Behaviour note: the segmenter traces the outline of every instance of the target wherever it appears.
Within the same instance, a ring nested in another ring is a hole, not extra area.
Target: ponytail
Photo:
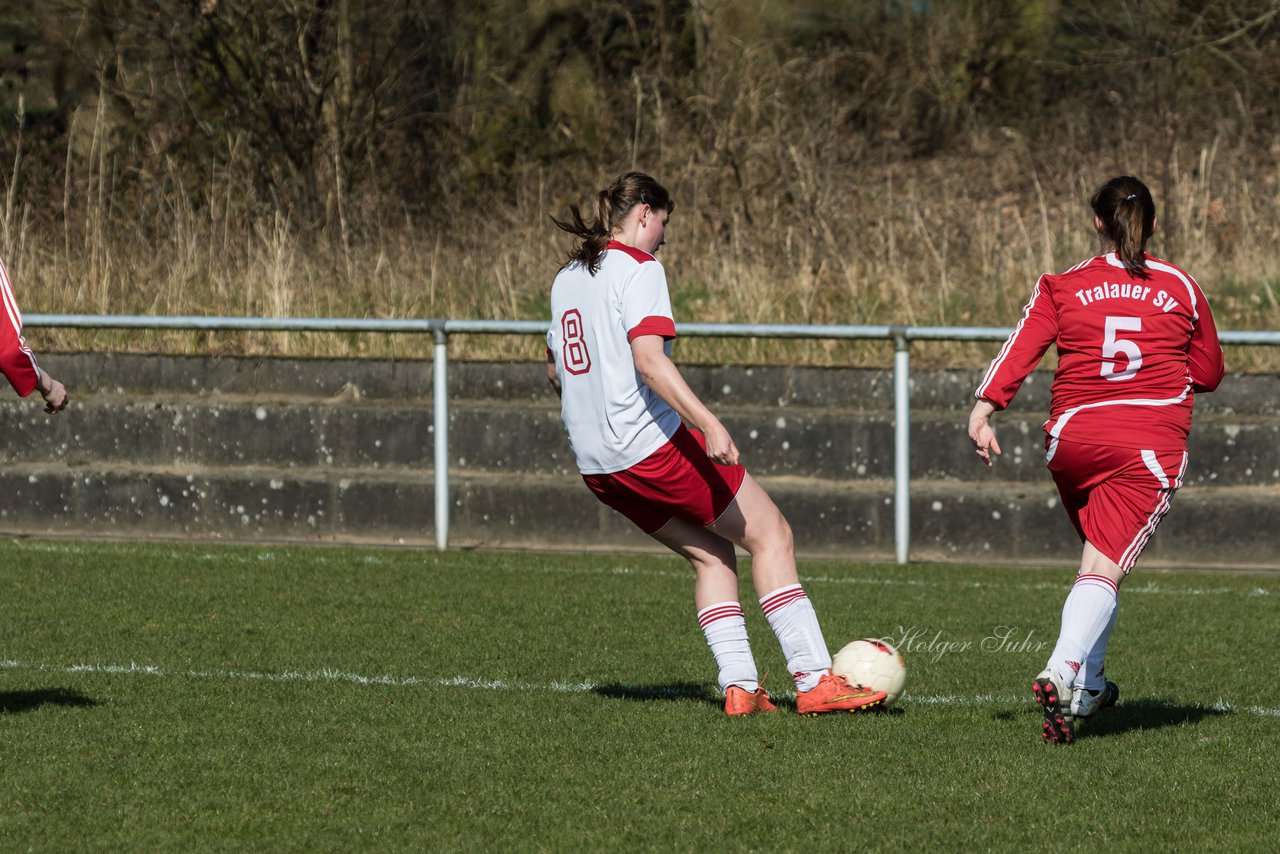
[[[597,194],[594,219],[589,223],[585,221],[578,206],[569,205],[570,218],[566,221],[551,217],[556,226],[578,238],[578,242],[570,252],[567,264],[575,262],[582,264],[593,277],[598,272],[605,249],[632,209],[638,204],[647,204],[655,210],[666,210],[669,214],[675,206],[667,190],[645,173],[631,172],[623,175]]]
[[[1140,278],[1149,276],[1145,261],[1145,246],[1154,229],[1155,207],[1149,190],[1139,179],[1129,176],[1120,176],[1107,181],[1090,199],[1091,207],[1102,224],[1101,235],[1105,241],[1113,246],[1119,259],[1130,274]]]
[[[589,223],[585,221],[577,205],[569,205],[570,219],[566,222],[552,216],[552,221],[561,229],[580,239],[571,252],[568,263],[576,261],[586,266],[592,276],[598,271],[602,255],[611,237],[611,233],[603,227],[602,223],[607,222],[607,218],[602,219],[600,215],[600,207],[598,203],[596,218]]]

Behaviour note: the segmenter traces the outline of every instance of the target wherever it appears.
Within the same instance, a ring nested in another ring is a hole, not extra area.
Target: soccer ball
[[[887,696],[882,706],[887,707],[896,701],[903,689],[907,670],[903,658],[893,646],[883,640],[864,638],[849,643],[837,652],[833,658],[832,671],[847,678],[851,683],[886,692]]]

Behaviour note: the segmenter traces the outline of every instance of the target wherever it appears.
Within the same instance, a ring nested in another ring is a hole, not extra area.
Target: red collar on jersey
[[[656,260],[653,255],[644,252],[634,247],[627,245],[615,240],[611,240],[606,247],[606,249],[616,249],[624,252],[638,262],[642,263],[648,261],[652,261]]]

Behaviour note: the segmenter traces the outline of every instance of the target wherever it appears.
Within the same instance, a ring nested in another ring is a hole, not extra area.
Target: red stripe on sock
[[[705,629],[708,625],[719,620],[733,617],[744,618],[743,611],[739,605],[727,606],[713,607],[709,608],[699,613],[698,618],[701,627]]]
[[[806,594],[802,588],[794,587],[776,594],[772,594],[761,601],[762,612],[767,615],[797,600],[807,598]]]
[[[1098,574],[1085,574],[1077,577],[1075,583],[1094,583],[1108,588],[1112,593],[1118,597],[1118,586],[1115,581],[1106,576]]]

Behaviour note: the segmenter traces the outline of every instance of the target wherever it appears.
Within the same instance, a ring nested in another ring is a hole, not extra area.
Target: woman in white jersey
[[[668,356],[676,334],[664,270],[655,257],[674,205],[668,192],[650,176],[631,171],[597,194],[594,217],[588,222],[574,205],[569,221],[553,220],[578,240],[552,285],[552,321],[547,338],[548,376],[562,401],[562,419],[582,478],[601,501],[619,511],[651,537],[687,559],[694,566],[696,614],[717,664],[728,715],[777,711],[759,680],[738,598],[738,581],[734,543],[751,553],[753,582],[763,611],[778,638],[798,690],[797,711],[805,715],[864,709],[881,704],[886,694],[855,686],[830,671],[831,659],[812,606],[798,580],[790,527],[772,500],[739,463],[739,451],[725,428],[694,394]]]

